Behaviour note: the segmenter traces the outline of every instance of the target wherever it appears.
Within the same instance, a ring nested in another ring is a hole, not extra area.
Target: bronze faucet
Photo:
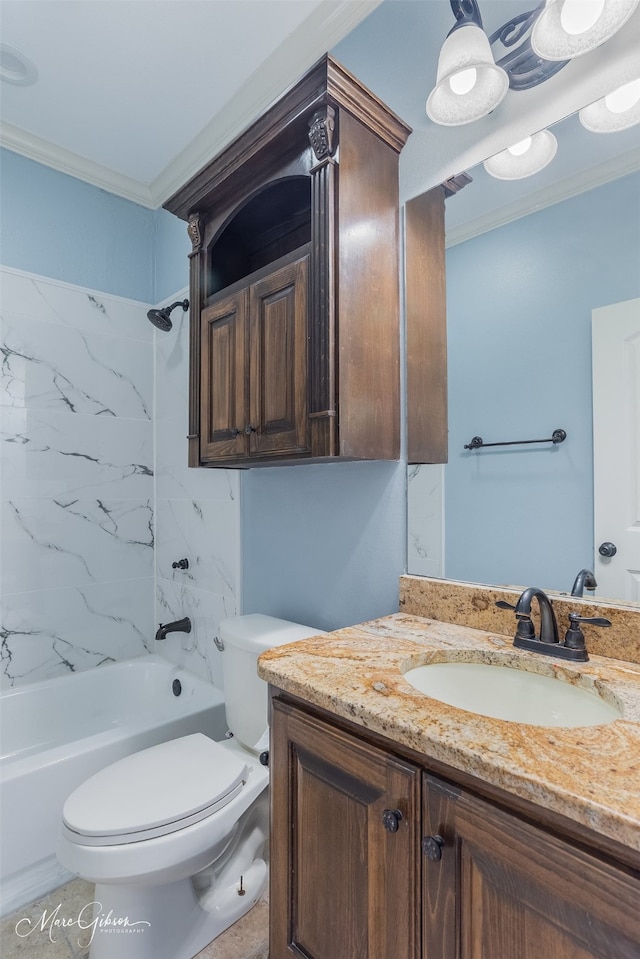
[[[529,587],[522,592],[515,606],[502,601],[495,602],[499,608],[513,610],[518,621],[513,643],[514,647],[569,660],[586,662],[588,658],[584,636],[580,627],[581,622],[603,627],[611,627],[611,621],[601,617],[581,617],[576,613],[569,614],[570,625],[561,643],[559,639],[557,622],[551,601],[541,588]],[[538,600],[540,612],[540,635],[536,637],[531,615],[531,603],[534,598]]]

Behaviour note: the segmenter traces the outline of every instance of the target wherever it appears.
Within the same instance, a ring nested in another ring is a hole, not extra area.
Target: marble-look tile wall
[[[407,516],[407,567],[410,572],[418,575],[439,577],[444,575],[444,464],[433,465],[409,465],[407,476],[408,503]]]
[[[0,540],[1,684],[15,685],[142,654],[150,643],[153,625],[153,331],[145,316],[147,306],[1,267],[2,381],[0,396],[1,437],[0,452]]]
[[[240,612],[240,485],[239,471],[220,469],[188,469],[187,461],[188,402],[188,314],[177,308],[172,314],[173,330],[156,335],[156,625],[189,616],[192,621],[191,634],[173,633],[154,645],[154,651],[222,686],[222,656],[214,644],[220,619]],[[172,569],[172,563],[188,558],[189,570]],[[181,290],[172,299],[182,299],[187,293]]]

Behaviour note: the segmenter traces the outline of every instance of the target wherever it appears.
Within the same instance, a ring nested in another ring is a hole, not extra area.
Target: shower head
[[[189,306],[188,298],[181,301],[177,301],[170,306],[162,309],[152,309],[148,311],[147,316],[153,325],[159,329],[166,332],[172,329],[172,322],[170,318],[170,314],[176,306],[182,306],[183,311],[188,310]]]

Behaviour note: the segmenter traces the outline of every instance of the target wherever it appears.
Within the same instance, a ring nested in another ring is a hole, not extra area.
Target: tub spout
[[[165,639],[168,633],[175,632],[180,632],[191,633],[191,621],[189,617],[184,617],[183,619],[160,625],[155,635],[157,641]]]

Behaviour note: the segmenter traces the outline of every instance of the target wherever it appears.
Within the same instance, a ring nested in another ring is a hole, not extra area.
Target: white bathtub
[[[208,682],[154,655],[146,656],[4,691],[0,696],[0,870],[0,915],[4,916],[72,878],[55,860],[56,837],[65,798],[85,779],[107,765],[142,748],[199,731],[218,741],[225,736],[226,727],[222,692]],[[180,680],[181,692],[176,696],[171,688],[175,679]]]

